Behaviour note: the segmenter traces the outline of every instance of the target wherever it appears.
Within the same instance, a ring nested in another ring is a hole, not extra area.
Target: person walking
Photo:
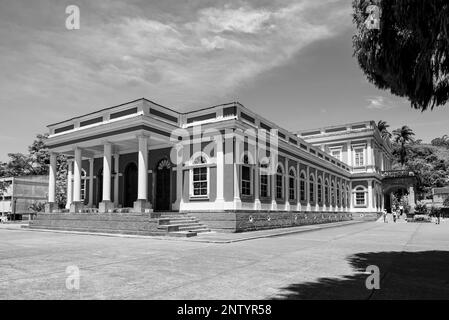
[[[393,220],[395,224],[396,222],[397,216],[397,212],[395,209],[393,212]]]
[[[383,211],[383,219],[384,223],[387,223],[387,211],[385,208]]]
[[[440,224],[440,218],[441,214],[440,210],[437,214],[437,224]]]

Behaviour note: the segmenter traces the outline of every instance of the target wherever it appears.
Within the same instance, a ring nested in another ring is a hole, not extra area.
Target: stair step
[[[182,226],[178,227],[179,231],[186,230],[193,230],[197,231],[196,230],[206,229],[208,228],[203,225],[199,225],[195,226]]]
[[[173,232],[167,233],[168,236],[179,237],[193,237],[197,235],[197,232],[181,231],[176,231],[178,232]]]

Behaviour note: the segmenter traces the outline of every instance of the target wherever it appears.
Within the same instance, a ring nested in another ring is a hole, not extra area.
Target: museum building
[[[355,219],[375,219],[384,207],[386,198],[382,188],[382,173],[391,169],[392,151],[390,142],[382,138],[373,120],[291,133],[236,102],[181,113],[143,98],[50,125],[47,144],[50,152],[49,184],[47,213],[74,214],[138,213],[158,217],[157,213],[175,212],[195,217],[211,229],[227,231],[236,231]],[[67,204],[65,209],[58,208],[56,204],[57,154],[65,155],[68,160]]]

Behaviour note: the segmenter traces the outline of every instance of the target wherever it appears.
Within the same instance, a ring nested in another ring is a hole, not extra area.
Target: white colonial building
[[[291,133],[236,102],[183,113],[164,107],[145,98],[94,112],[47,126],[51,134],[47,142],[51,156],[47,212],[71,214],[134,213],[176,212],[193,215],[212,229],[236,231],[270,227],[365,218],[375,219],[382,210],[385,202],[382,187],[382,172],[391,169],[392,158],[390,143],[382,138],[374,122],[370,121]],[[59,153],[68,156],[69,162],[66,210],[58,208],[55,202],[56,184],[56,158]]]

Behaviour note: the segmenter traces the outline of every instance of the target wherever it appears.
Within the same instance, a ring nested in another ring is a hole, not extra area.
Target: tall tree
[[[383,139],[387,140],[392,138],[392,134],[389,132],[388,128],[390,127],[387,123],[387,122],[383,120],[379,120],[377,124],[377,127],[380,132]]]
[[[405,164],[407,156],[407,144],[413,142],[413,137],[415,134],[412,129],[405,125],[400,128],[393,131],[394,139],[396,143],[400,145],[399,152],[399,160],[402,166]]]
[[[433,0],[429,1],[417,0],[353,0],[353,18],[357,31],[353,38],[354,55],[368,80],[381,89],[386,89],[395,95],[408,98],[412,107],[421,110],[432,109],[436,106],[443,106],[449,98],[449,2],[445,0]]]

